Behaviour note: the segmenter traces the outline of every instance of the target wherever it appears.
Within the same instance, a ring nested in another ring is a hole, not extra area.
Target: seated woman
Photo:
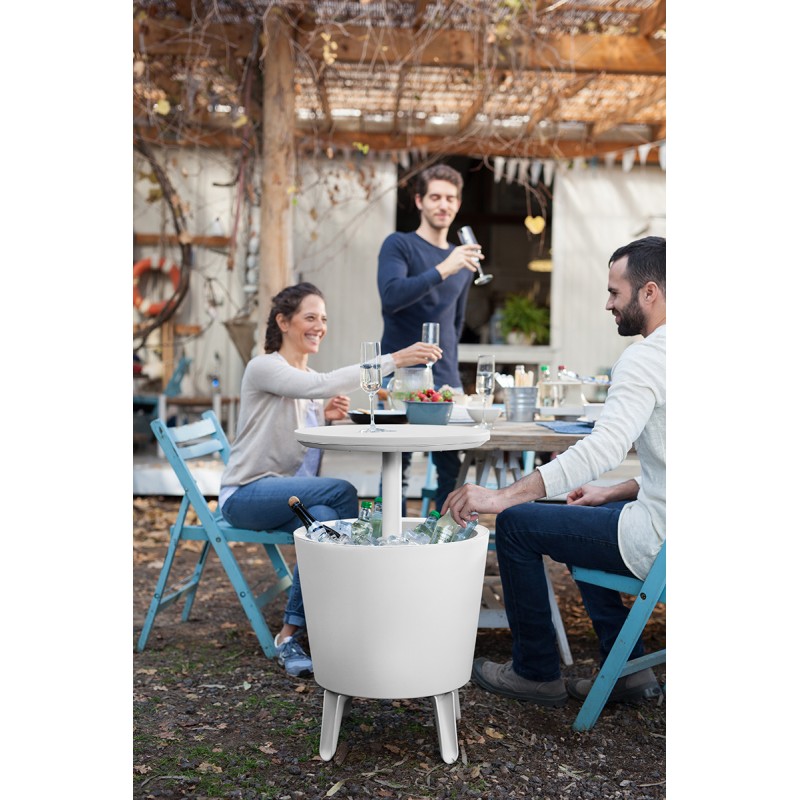
[[[266,329],[265,355],[255,356],[246,366],[242,381],[238,425],[227,466],[222,475],[219,502],[223,518],[235,527],[257,530],[272,529],[295,529],[299,524],[288,504],[289,497],[296,494],[313,516],[321,520],[357,517],[358,511],[357,489],[345,480],[318,476],[322,451],[302,446],[292,433],[296,428],[325,424],[346,418],[350,399],[344,394],[360,388],[358,363],[321,374],[308,367],[308,355],[318,352],[328,327],[324,297],[316,286],[306,282],[285,288],[274,297]],[[289,593],[281,630],[275,637],[279,663],[293,676],[310,676],[313,672],[312,662],[295,637],[306,626],[299,575],[295,567],[293,585]],[[381,358],[384,375],[398,368],[441,358],[439,346],[420,342]]]

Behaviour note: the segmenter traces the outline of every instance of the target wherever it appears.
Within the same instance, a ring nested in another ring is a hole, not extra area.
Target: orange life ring
[[[177,292],[180,282],[180,268],[173,263],[168,264],[163,256],[154,264],[152,259],[148,257],[135,263],[133,267],[133,306],[143,314],[149,316],[156,316],[164,309],[168,301],[152,302],[144,298],[139,289],[139,277],[147,271],[160,271],[168,274],[172,283],[174,291]]]

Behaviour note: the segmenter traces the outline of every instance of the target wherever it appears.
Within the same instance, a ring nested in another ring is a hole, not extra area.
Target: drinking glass
[[[360,388],[369,395],[370,407],[370,426],[361,432],[380,432],[384,429],[376,427],[374,419],[374,398],[381,386],[382,379],[381,368],[381,349],[380,342],[362,342],[360,349]]]
[[[421,341],[425,343],[439,345],[440,324],[435,322],[424,322],[422,328],[422,332]],[[432,369],[433,361],[426,361],[426,365],[428,369]]]
[[[476,393],[482,396],[482,407],[481,422],[474,427],[485,429],[490,427],[485,421],[485,415],[486,405],[488,397],[492,395],[494,389],[495,359],[494,355],[480,354],[477,360],[476,385]]]
[[[458,238],[462,244],[479,245],[471,226],[464,226],[457,230]],[[493,279],[493,275],[484,273],[480,264],[480,260],[476,258],[474,262],[478,272],[478,277],[473,281],[474,285],[485,285]]]

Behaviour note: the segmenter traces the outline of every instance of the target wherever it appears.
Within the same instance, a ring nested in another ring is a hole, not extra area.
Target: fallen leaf
[[[344,785],[345,781],[341,780],[335,784],[326,792],[325,796],[328,797],[332,796]]]
[[[275,754],[277,751],[271,746],[272,744],[271,742],[267,742],[266,744],[259,747],[258,749],[262,752],[266,754]]]
[[[209,773],[221,773],[223,769],[219,766],[215,765],[208,762],[202,762],[197,768],[199,772],[206,774]]]
[[[503,739],[504,735],[496,730],[492,728],[485,728],[485,732],[490,738],[497,739]]]

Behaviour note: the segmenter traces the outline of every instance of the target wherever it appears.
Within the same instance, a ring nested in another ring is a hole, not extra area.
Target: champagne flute
[[[380,342],[362,342],[360,349],[360,388],[369,395],[370,407],[370,426],[361,432],[380,432],[384,429],[376,427],[374,419],[374,398],[381,386],[382,379],[381,368],[381,347]]]
[[[424,322],[422,328],[422,332],[421,341],[425,343],[439,345],[440,324],[435,322]],[[426,361],[426,366],[428,370],[432,369],[433,361]]]
[[[492,395],[494,389],[495,359],[494,355],[484,354],[480,354],[477,360],[476,385],[476,393],[482,395],[482,407],[481,422],[474,427],[485,429],[491,427],[485,423],[485,416],[486,404],[488,397]]]
[[[479,245],[471,226],[464,226],[457,230],[458,238],[462,244]],[[475,258],[474,262],[478,272],[478,277],[473,281],[474,285],[484,285],[490,282],[493,278],[493,274],[485,274],[482,269],[479,258]]]

